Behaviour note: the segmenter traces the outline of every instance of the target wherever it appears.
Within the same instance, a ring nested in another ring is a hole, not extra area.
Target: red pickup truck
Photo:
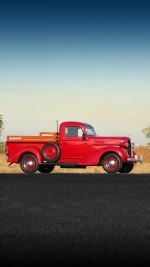
[[[86,168],[86,166],[102,166],[105,171],[109,173],[129,173],[133,168],[135,163],[142,162],[142,159],[137,156],[134,150],[133,144],[129,137],[109,137],[97,136],[93,127],[89,124],[81,122],[68,121],[60,123],[59,131],[55,132],[42,132],[37,136],[7,136],[6,145],[7,162],[20,164],[22,171],[26,173],[33,173],[37,171],[44,173],[50,173],[54,168],[57,165],[63,168]]]

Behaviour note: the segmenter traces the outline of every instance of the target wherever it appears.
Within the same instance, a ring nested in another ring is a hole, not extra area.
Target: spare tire
[[[46,160],[48,162],[56,162],[60,157],[60,149],[58,145],[58,144],[51,142],[49,143],[47,143],[43,146],[42,151],[42,155],[45,161]]]

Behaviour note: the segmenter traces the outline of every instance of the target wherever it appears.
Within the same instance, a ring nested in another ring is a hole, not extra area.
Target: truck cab
[[[90,153],[92,149],[88,136],[90,135],[94,137],[96,134],[93,127],[88,124],[76,122],[65,122],[60,125],[60,131],[59,144],[62,152],[61,153],[61,160],[66,161],[77,161],[78,163],[82,160]]]

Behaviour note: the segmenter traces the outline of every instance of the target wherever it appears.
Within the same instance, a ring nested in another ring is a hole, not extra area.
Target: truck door
[[[61,143],[61,158],[66,159],[68,162],[73,161],[78,162],[87,156],[88,152],[88,144],[87,140],[85,140],[83,131],[81,127],[77,126],[66,126],[65,128],[64,139]]]

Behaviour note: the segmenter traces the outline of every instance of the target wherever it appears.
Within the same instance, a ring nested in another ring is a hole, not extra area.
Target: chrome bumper
[[[139,158],[138,155],[137,156],[136,154],[134,158],[128,158],[127,161],[130,162],[135,162],[136,163],[137,162],[141,162],[142,164],[142,154]]]

